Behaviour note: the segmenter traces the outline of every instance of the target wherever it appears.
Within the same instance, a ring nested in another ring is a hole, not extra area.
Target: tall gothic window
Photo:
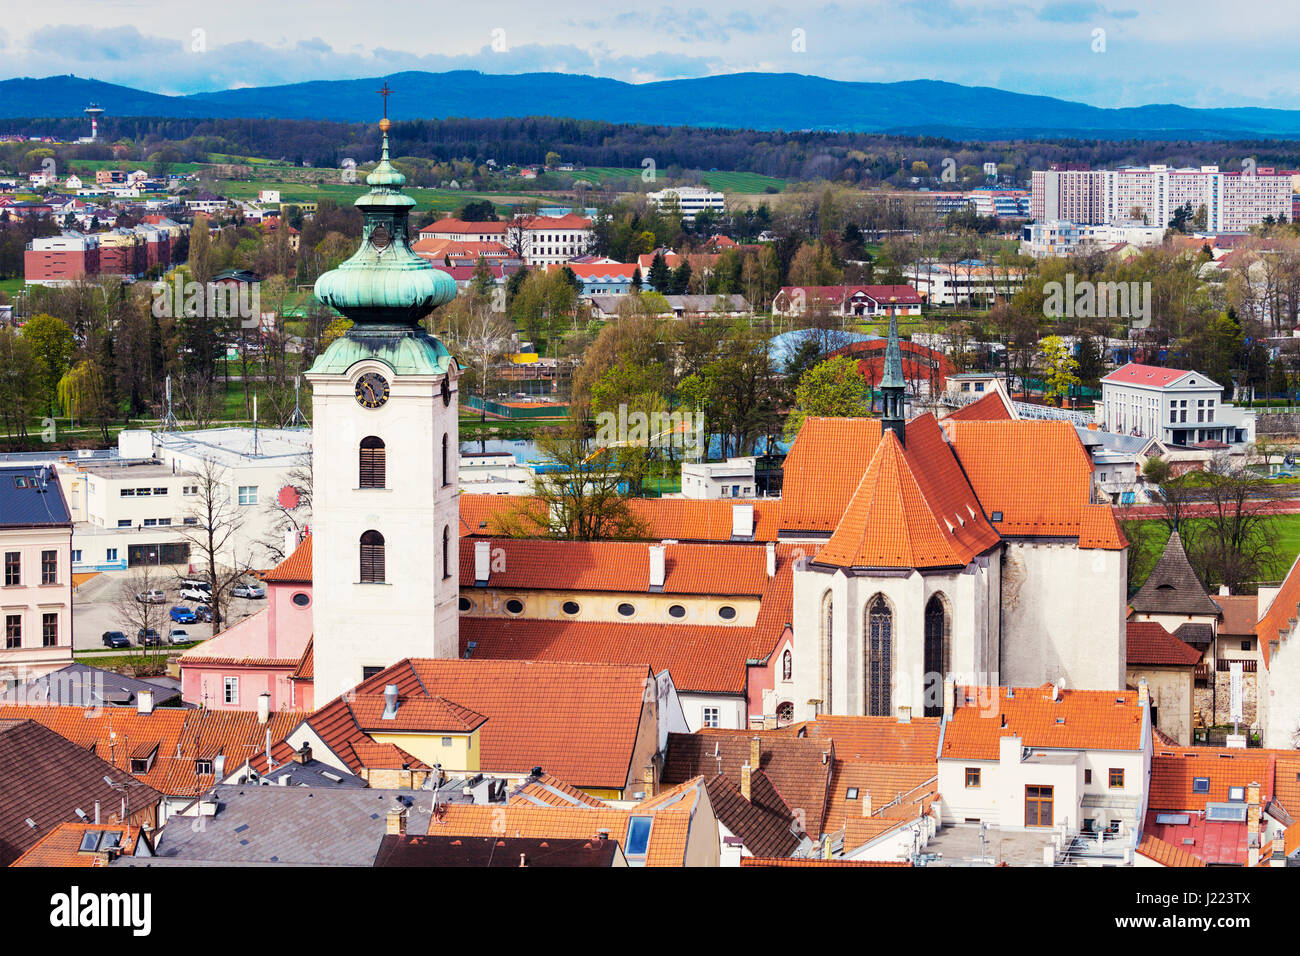
[[[867,714],[874,716],[890,716],[892,708],[891,693],[893,653],[892,613],[883,596],[877,595],[868,605],[866,611],[866,651],[865,698]]]
[[[442,476],[442,485],[446,486],[450,483],[449,468],[449,444],[448,435],[444,433],[442,437],[441,452]]]
[[[386,480],[386,454],[385,443],[377,437],[369,436],[361,440],[359,450],[359,488],[384,488]]]
[[[924,712],[926,716],[943,716],[943,683],[951,667],[950,632],[946,607],[942,598],[934,594],[926,605],[924,620],[924,662],[925,674],[924,685],[925,703]]]
[[[360,537],[360,581],[364,583],[383,583],[385,579],[385,541],[383,535],[377,531],[369,530]]]
[[[821,712],[830,714],[832,705],[831,696],[833,687],[832,674],[833,628],[833,599],[829,590],[823,595],[820,619],[819,661],[820,689],[822,699]]]

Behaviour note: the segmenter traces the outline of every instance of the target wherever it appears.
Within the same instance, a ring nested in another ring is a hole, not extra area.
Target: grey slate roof
[[[1154,613],[1197,615],[1219,618],[1221,610],[1211,599],[1189,562],[1178,531],[1170,533],[1169,540],[1161,557],[1141,588],[1129,602],[1134,611],[1141,613]]]
[[[71,520],[53,467],[28,465],[0,468],[0,527],[71,527]]]
[[[145,690],[154,692],[155,707],[180,695],[179,683],[172,678],[143,680],[74,662],[63,668],[13,688],[0,695],[0,703],[41,704],[45,703],[86,707],[109,706],[137,706],[140,692]]]
[[[155,841],[158,862],[188,865],[295,865],[372,866],[387,827],[387,812],[402,800],[408,807],[407,834],[427,834],[433,795],[430,791],[359,789],[331,789],[291,786],[243,785],[216,786],[201,799],[215,799],[219,809],[214,817],[172,816]],[[155,859],[121,860],[124,865],[153,865]]]

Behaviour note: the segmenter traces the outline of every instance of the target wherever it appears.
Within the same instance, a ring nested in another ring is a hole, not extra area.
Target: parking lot
[[[118,605],[124,588],[132,577],[128,572],[103,572],[76,588],[73,595],[73,637],[75,650],[105,650],[101,635],[106,631],[124,631],[132,641],[134,647],[138,643],[135,632],[139,625],[125,619]],[[170,579],[151,585],[164,591],[167,601],[156,606],[158,622],[154,625],[165,641],[172,628],[182,628],[195,640],[207,640],[211,635],[211,624],[197,622],[186,624],[172,623],[168,613],[173,606],[183,606],[193,610],[198,602],[180,598],[178,583]],[[227,607],[228,625],[237,623],[266,607],[266,599],[231,598]]]

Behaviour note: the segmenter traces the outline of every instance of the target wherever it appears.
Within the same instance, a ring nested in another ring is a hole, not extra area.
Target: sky
[[[491,73],[567,72],[640,82],[750,71],[803,73],[850,81],[943,80],[1074,100],[1108,108],[1172,102],[1191,107],[1259,106],[1300,109],[1300,4],[1271,1],[1234,5],[1217,0],[1035,0],[977,3],[954,0],[894,0],[808,4],[737,0],[677,3],[551,0],[495,0],[483,4],[385,0],[383,19],[366,19],[370,5],[323,0],[43,0],[39,3],[9,4],[0,18],[0,78],[73,74],[169,94],[317,80],[374,76],[405,70],[473,69]]]

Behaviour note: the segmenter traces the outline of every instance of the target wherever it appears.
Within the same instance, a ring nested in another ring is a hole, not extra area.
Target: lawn
[[[0,293],[4,293],[11,302],[21,293],[25,286],[25,280],[22,278],[17,278],[0,279]]]
[[[786,180],[754,173],[730,171],[700,171],[701,179],[711,188],[725,192],[752,193],[764,193],[770,187],[781,191],[786,187]],[[597,184],[612,184],[632,188],[643,170],[639,168],[599,167],[590,167],[570,174],[572,178]]]
[[[1275,558],[1272,568],[1264,577],[1271,581],[1281,581],[1300,552],[1300,513],[1277,515],[1274,540]],[[1169,530],[1160,519],[1150,519],[1147,523],[1153,529],[1149,539],[1143,543],[1143,557],[1153,564],[1165,547],[1169,536]],[[1188,519],[1187,523],[1194,534],[1196,525],[1201,523],[1206,519]]]

